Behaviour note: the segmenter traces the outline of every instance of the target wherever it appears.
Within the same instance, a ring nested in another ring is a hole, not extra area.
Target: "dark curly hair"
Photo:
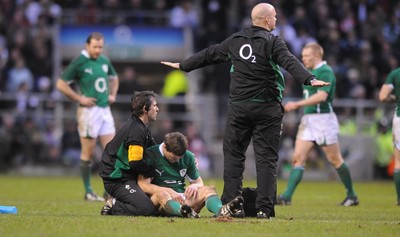
[[[139,117],[143,115],[143,108],[144,106],[147,111],[149,110],[152,103],[152,98],[156,98],[156,94],[152,91],[135,91],[131,99],[130,106],[131,104],[131,114],[136,116]]]

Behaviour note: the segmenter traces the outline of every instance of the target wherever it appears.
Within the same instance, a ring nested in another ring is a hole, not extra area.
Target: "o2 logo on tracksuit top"
[[[253,55],[253,51],[251,45],[249,44],[246,44],[242,45],[239,51],[239,53],[240,57],[246,60],[250,59],[251,57],[251,63],[256,63],[256,57],[257,56]],[[248,47],[248,55],[244,55],[244,50],[247,49]]]

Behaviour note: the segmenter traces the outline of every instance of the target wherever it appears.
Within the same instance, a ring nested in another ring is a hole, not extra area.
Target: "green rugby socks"
[[[208,197],[205,202],[205,205],[209,211],[216,215],[220,212],[219,211],[222,207],[222,203],[220,199],[217,195],[212,195]]]
[[[181,204],[178,202],[171,199],[170,201],[169,199],[165,205],[164,209],[166,213],[175,216],[182,216],[181,211],[180,213]]]
[[[357,196],[353,189],[352,180],[350,175],[350,171],[346,164],[344,162],[337,170],[339,176],[346,189],[346,194],[348,198],[356,198]]]
[[[397,201],[400,202],[400,169],[396,169],[394,170],[394,174],[393,176],[396,190],[397,196]]]
[[[80,160],[80,163],[81,175],[86,193],[93,193],[93,191],[90,183],[91,175],[91,161],[88,161]]]
[[[282,197],[286,200],[291,200],[291,199],[296,188],[302,179],[302,177],[304,172],[304,168],[303,166],[299,166],[297,167],[293,167],[290,173],[290,174],[287,187],[285,191],[282,195]]]

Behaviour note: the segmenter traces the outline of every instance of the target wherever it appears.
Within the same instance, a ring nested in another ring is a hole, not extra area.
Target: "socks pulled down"
[[[178,202],[171,199],[172,200],[168,200],[164,207],[164,212],[165,210],[166,214],[174,216],[182,216],[181,211],[180,213],[181,206],[182,205]]]
[[[81,175],[85,190],[86,193],[93,193],[93,191],[91,185],[91,170],[92,166],[91,161],[87,161],[81,160],[80,163]]]

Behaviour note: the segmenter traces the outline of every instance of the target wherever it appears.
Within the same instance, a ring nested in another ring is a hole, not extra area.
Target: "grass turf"
[[[228,222],[218,221],[204,208],[199,219],[140,217],[103,216],[99,214],[103,203],[91,203],[83,201],[83,186],[79,177],[30,177],[0,176],[0,205],[18,206],[18,214],[0,214],[0,236],[114,236],[175,236],[205,237],[238,236],[248,237],[257,236],[392,236],[400,236],[400,206],[396,206],[396,198],[393,182],[359,182],[354,184],[360,200],[360,205],[356,207],[342,207],[337,205],[345,198],[345,190],[339,181],[325,182],[315,182],[303,181],[298,187],[292,201],[292,206],[276,206],[276,218],[269,220],[260,220],[255,218],[235,219]],[[98,194],[102,193],[102,184],[100,178],[92,177],[92,183]],[[206,180],[205,183],[215,185],[220,195],[222,189],[222,180]],[[286,181],[278,181],[278,193],[282,192],[286,185]],[[254,181],[246,181],[243,186],[254,186]]]

